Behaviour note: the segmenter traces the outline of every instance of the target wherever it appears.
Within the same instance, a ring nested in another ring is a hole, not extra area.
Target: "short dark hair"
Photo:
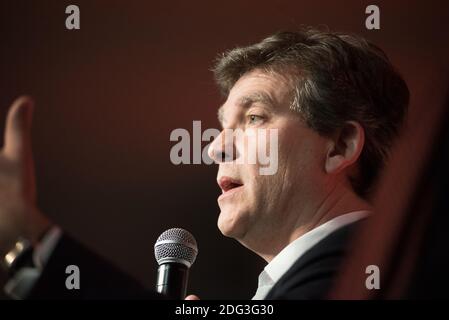
[[[359,36],[318,30],[314,28],[306,28],[295,32],[279,32],[253,45],[235,48],[220,55],[213,69],[216,81],[222,92],[226,96],[239,78],[248,72],[257,69],[289,76],[293,81],[293,99],[291,108],[299,113],[309,127],[324,135],[329,135],[339,128],[347,121],[356,121],[363,126],[365,133],[365,145],[358,162],[358,176],[350,178],[354,191],[363,198],[367,198],[385,162],[394,139],[398,134],[407,110],[409,101],[409,91],[407,85],[392,65],[384,52],[378,47]]]

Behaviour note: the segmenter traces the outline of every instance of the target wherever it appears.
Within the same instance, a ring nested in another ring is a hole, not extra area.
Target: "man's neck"
[[[356,211],[372,211],[371,205],[366,201],[358,197],[355,193],[350,190],[340,189],[335,188],[325,196],[319,204],[315,206],[314,210],[308,211],[313,213],[305,217],[301,214],[296,214],[297,220],[286,226],[285,230],[280,231],[278,234],[283,234],[285,235],[275,246],[270,246],[274,251],[261,253],[262,252],[255,252],[265,260],[269,262],[284,248],[292,242],[308,232],[329,221],[341,215]]]

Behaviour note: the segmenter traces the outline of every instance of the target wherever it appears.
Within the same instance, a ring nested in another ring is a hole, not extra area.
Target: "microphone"
[[[154,246],[155,256],[157,262],[159,266],[157,276],[156,291],[173,300],[181,300],[185,299],[189,272],[189,269],[195,261],[198,251],[197,242],[191,233],[181,228],[172,228],[162,233],[157,240]]]

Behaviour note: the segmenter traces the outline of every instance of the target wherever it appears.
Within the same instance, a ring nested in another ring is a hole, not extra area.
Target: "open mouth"
[[[243,186],[243,183],[239,180],[224,176],[220,178],[219,177],[218,183],[222,191],[222,194],[227,194]]]

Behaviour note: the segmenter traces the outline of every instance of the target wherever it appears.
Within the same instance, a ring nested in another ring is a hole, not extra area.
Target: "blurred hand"
[[[4,143],[3,147],[0,151],[0,254],[3,255],[12,247],[20,235],[36,243],[39,236],[51,225],[49,220],[40,212],[36,206],[36,191],[33,160],[31,146],[31,127],[33,108],[33,103],[31,99],[27,97],[19,97],[12,105],[9,110],[7,117],[4,138]]]
[[[189,295],[184,299],[187,300],[200,300],[200,298],[198,296],[194,295]]]

